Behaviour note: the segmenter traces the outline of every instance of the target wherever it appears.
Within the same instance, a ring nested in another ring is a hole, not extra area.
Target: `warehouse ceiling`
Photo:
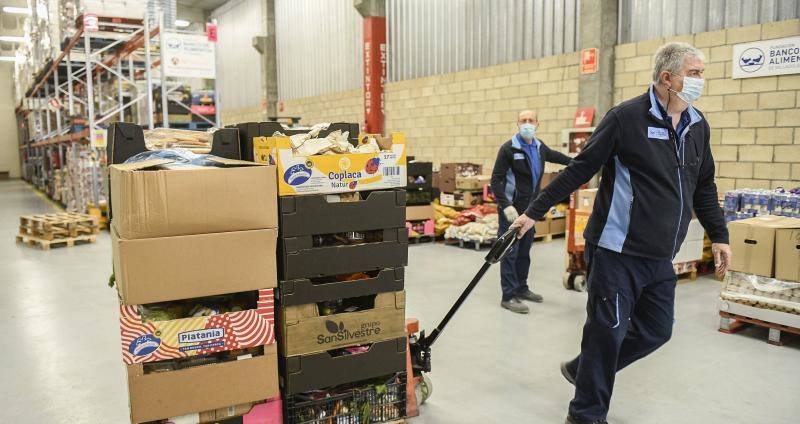
[[[228,2],[228,0],[179,0],[176,2],[180,5],[192,7],[202,9],[206,11],[212,11],[216,9],[224,4]],[[5,0],[0,0],[1,1]]]

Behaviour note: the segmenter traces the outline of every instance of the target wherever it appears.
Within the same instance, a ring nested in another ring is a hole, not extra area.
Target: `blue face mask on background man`
[[[529,141],[534,139],[536,131],[536,126],[532,124],[528,123],[527,123],[520,125],[520,134],[524,139],[529,140]]]

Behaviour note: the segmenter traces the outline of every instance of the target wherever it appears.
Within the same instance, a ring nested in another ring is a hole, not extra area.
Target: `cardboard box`
[[[542,220],[540,221],[536,221],[534,225],[535,235],[543,235],[550,234],[550,220]]]
[[[571,229],[567,222],[566,228],[567,232],[572,231],[574,236],[574,243],[579,246],[585,244],[585,240],[583,234],[590,218],[591,212],[587,211],[571,210],[567,213],[574,213],[575,215],[574,224],[575,228]]]
[[[326,195],[286,196],[279,198],[280,222],[280,233],[282,238],[298,236],[328,234],[357,231],[368,231],[389,228],[399,228],[405,225],[407,211],[405,190],[381,190],[368,193],[366,199],[361,200],[358,193]],[[356,197],[342,202],[341,196]]]
[[[250,402],[218,409],[189,414],[177,417],[172,417],[167,420],[168,423],[177,424],[209,424],[213,423],[220,424],[252,423],[259,424],[283,424],[282,401],[279,397],[258,403]],[[229,420],[236,417],[239,419],[233,420]]]
[[[681,245],[679,250],[671,263],[676,264],[702,260],[703,250],[703,240],[690,240],[686,239]]]
[[[456,176],[456,190],[483,190],[484,186],[490,184],[491,180],[491,175],[475,175],[477,176],[463,177]]]
[[[376,153],[340,154],[330,155],[294,156],[289,137],[258,137],[254,139],[254,155],[257,162],[277,164],[279,196],[338,193],[406,187],[407,182],[405,140],[403,133],[393,133],[390,140],[379,140],[391,145],[391,150]]]
[[[566,220],[565,216],[560,218],[556,218],[548,219],[549,223],[549,234],[564,234],[566,230]]]
[[[440,169],[441,178],[455,180],[458,176],[462,177],[478,175],[482,174],[482,165],[471,163],[442,163]]]
[[[282,307],[295,306],[345,298],[352,298],[389,292],[402,291],[404,287],[404,267],[399,267],[381,270],[373,277],[353,280],[319,283],[306,278],[290,280],[280,282],[280,289],[278,293]]]
[[[741,220],[733,221],[728,224],[730,243],[733,254],[730,270],[767,277],[775,277],[776,230],[781,229],[793,229],[800,228],[800,219],[767,215]],[[783,247],[787,247],[784,243]]]
[[[317,353],[339,348],[405,337],[405,291],[382,293],[375,296],[374,308],[361,311],[324,316],[319,316],[318,304],[314,303],[288,307],[280,309],[281,318],[278,325],[282,325],[280,349],[283,356],[303,355]]]
[[[113,207],[113,225],[122,239],[136,239],[273,228],[278,226],[276,199],[276,184],[275,167],[240,161],[218,158],[214,159],[225,167],[204,167],[181,169],[159,169],[160,166],[172,164],[172,160],[160,159],[109,166],[111,199]]]
[[[446,192],[451,193],[456,191],[456,182],[455,178],[451,177],[440,177],[438,181],[438,187],[441,192]]]
[[[166,321],[144,322],[138,306],[120,304],[120,323],[121,343],[123,362],[129,364],[149,362],[194,356],[259,346],[275,342],[274,321],[274,298],[273,289],[263,289],[258,291],[258,297],[255,309],[220,314],[212,316],[191,317]]]
[[[462,192],[457,192],[453,193],[446,193],[442,192],[440,195],[440,204],[444,206],[459,208],[472,208],[482,203],[482,193]]]
[[[705,231],[702,225],[698,219],[695,218],[690,221],[685,239],[685,240],[690,241],[703,240],[705,236]]]
[[[276,257],[277,230],[269,229],[142,239],[128,240],[123,238],[112,228],[112,244],[115,279],[121,299],[127,305],[135,305],[271,288],[277,287]]]
[[[404,371],[406,366],[406,351],[407,339],[403,337],[373,343],[366,352],[334,357],[327,352],[322,352],[314,354],[293,356],[285,358],[280,358],[282,373],[280,377],[281,387],[286,395],[291,395],[325,387],[331,387],[393,374]]]
[[[543,189],[549,185],[552,180],[560,173],[556,172],[545,172],[544,174],[543,172],[540,182],[540,188]]]
[[[582,189],[577,192],[576,198],[576,209],[579,210],[592,212],[594,203],[597,192],[597,189]]]
[[[377,270],[405,266],[408,260],[408,230],[404,227],[383,230],[382,241],[348,245],[314,247],[313,236],[282,237],[280,247],[280,264],[279,273],[281,280],[301,278],[311,278]]]
[[[800,224],[798,228],[784,229],[780,229],[776,231],[776,250],[775,277],[780,280],[789,281],[796,281],[800,282]],[[800,222],[800,218],[795,220]]]
[[[418,206],[406,206],[406,221],[417,221],[433,219],[435,215],[434,210],[432,205],[422,205]]]
[[[277,347],[275,343],[264,346],[264,354],[247,359],[206,365],[173,371],[145,374],[143,364],[126,365],[131,419],[133,423],[141,423],[194,413],[198,411],[207,411],[279,396],[277,353]]]

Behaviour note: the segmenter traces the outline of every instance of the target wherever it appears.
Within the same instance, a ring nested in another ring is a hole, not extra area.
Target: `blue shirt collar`
[[[511,140],[512,142],[512,147],[513,147],[517,149],[522,149],[523,145],[527,145],[527,144],[524,139],[523,139],[519,133],[518,133],[513,136]],[[541,143],[535,136],[532,144],[536,146],[537,150],[540,147]]]
[[[663,106],[661,105],[656,96],[654,86],[651,84],[648,91],[651,105],[649,113],[661,121],[664,121],[664,117],[666,113]],[[698,112],[694,109],[692,105],[689,106],[684,113],[689,115],[689,126],[701,121],[703,119]],[[684,115],[682,114],[682,120]]]

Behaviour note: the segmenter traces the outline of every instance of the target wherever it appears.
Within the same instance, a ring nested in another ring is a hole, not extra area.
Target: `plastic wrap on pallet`
[[[800,282],[793,282],[738,272],[732,271],[726,275],[725,284],[720,296],[722,299],[757,307],[782,311],[796,314],[800,314]]]
[[[498,216],[495,212],[494,214],[490,214],[478,219],[474,222],[470,222],[460,226],[450,226],[445,231],[445,239],[454,239],[468,241],[473,241],[482,243],[491,241],[496,239],[499,226]]]

